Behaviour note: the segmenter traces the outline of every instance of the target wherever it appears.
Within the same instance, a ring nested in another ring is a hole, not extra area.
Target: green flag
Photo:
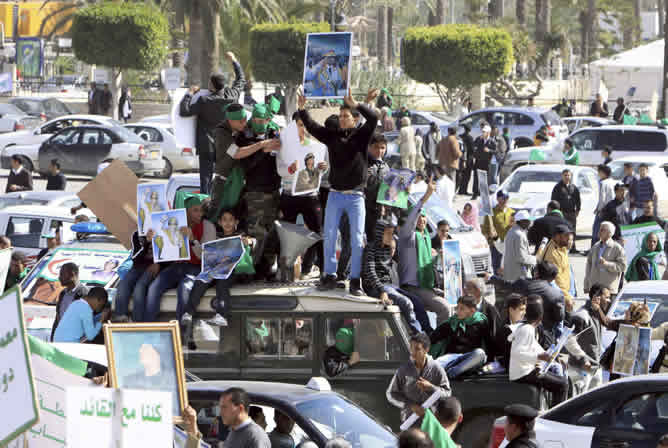
[[[655,122],[646,114],[641,114],[641,115],[638,121],[638,124],[645,124],[643,125],[650,124],[654,124]]]
[[[625,114],[623,117],[623,124],[628,125],[636,125],[638,121],[635,117],[631,115]]]
[[[87,371],[87,362],[69,355],[57,349],[53,346],[40,340],[30,335],[28,335],[29,344],[31,353],[35,354],[73,374],[79,376],[84,376]]]
[[[269,105],[268,105],[270,110],[273,115],[276,115],[280,109],[281,104],[279,100],[273,95],[271,95],[270,98]]]
[[[535,148],[531,150],[529,158],[529,161],[537,162],[541,161],[545,161],[546,159],[545,153],[540,149],[539,148]]]

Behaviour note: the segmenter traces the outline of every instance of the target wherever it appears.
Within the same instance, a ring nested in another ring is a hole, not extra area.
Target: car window
[[[34,115],[38,115],[43,112],[42,105],[40,101],[24,99],[16,99],[9,101],[14,105],[27,114]]]
[[[0,198],[0,210],[11,206],[26,205],[47,205],[49,201],[39,199],[25,198],[18,197],[14,196],[15,197],[8,197]]]
[[[45,107],[47,114],[60,115],[65,115],[70,113],[69,111],[63,103],[57,100],[53,99],[48,99],[50,100],[45,101]]]
[[[504,126],[505,122],[504,112],[495,112],[491,114],[491,119],[492,123],[489,124],[495,124],[498,126]]]
[[[621,141],[618,141],[615,147],[616,150],[634,151],[643,152],[661,152],[665,151],[667,146],[665,133],[661,132],[624,131],[622,135]]]
[[[598,139],[597,143],[598,147],[594,149],[601,149],[606,146],[610,146],[616,151],[621,151],[628,147],[628,141],[625,140],[624,132],[620,130],[595,130],[591,132],[598,132]]]
[[[411,121],[412,125],[429,125],[430,121],[422,116],[417,114],[411,114]]]
[[[528,115],[519,113],[518,116],[517,120],[515,124],[520,125],[532,125],[535,123],[534,122],[533,118]]]
[[[472,129],[475,128],[479,127],[481,121],[484,120],[484,114],[482,113],[476,113],[470,115],[462,120],[459,124],[459,126],[461,126],[465,124],[468,124]]]
[[[50,232],[55,232],[60,231],[61,235],[61,239],[62,243],[74,241],[76,238],[76,232],[71,231],[71,227],[75,223],[56,220],[52,220],[50,226]]]
[[[63,202],[63,203],[59,206],[67,208],[72,208],[81,204],[81,200],[77,198],[73,199],[71,199]]]
[[[98,144],[110,145],[113,143],[113,139],[109,132],[105,131],[100,131],[101,139]]]
[[[585,174],[586,173],[579,173],[577,177],[576,184],[576,186],[580,189],[586,188],[591,190],[592,186],[590,180]]]
[[[504,126],[520,125],[532,125],[534,120],[530,117],[524,114],[513,112],[504,112],[505,117],[505,121]]]
[[[69,128],[71,129],[66,129],[51,138],[51,143],[61,144],[66,145],[71,145],[76,143],[79,141],[79,137],[81,133],[80,131],[74,128]]]
[[[576,129],[578,120],[567,120],[566,123],[566,125],[568,129],[569,134],[573,132]]]
[[[583,426],[598,427],[606,423],[608,415],[608,411],[610,406],[610,403],[606,401],[606,402],[597,406],[592,409],[585,411],[582,415],[575,417],[572,423],[578,426]]]
[[[154,128],[146,127],[135,126],[133,127],[129,127],[132,131],[145,141],[154,142],[162,142],[163,138],[160,132]]]
[[[83,129],[83,135],[81,140],[81,144],[88,145],[95,145],[100,144],[100,132],[96,129]]]
[[[589,120],[583,120],[582,123],[582,127],[599,127],[602,125],[598,122]]]
[[[10,239],[13,247],[34,248],[39,248],[44,224],[44,218],[23,217],[11,216],[8,221],[6,232],[6,236]]]
[[[245,341],[249,359],[265,359],[269,358],[307,360],[312,359],[313,334],[313,320],[309,318],[270,318],[248,317],[246,321]]]
[[[22,111],[14,105],[12,104],[7,103],[3,104],[0,104],[0,115],[10,114],[17,115],[24,115],[24,112]]]
[[[541,117],[546,124],[552,126],[561,126],[561,119],[559,115],[553,110],[549,110],[542,114],[541,113]]]
[[[598,139],[600,133],[598,131],[590,130],[584,130],[574,134],[570,137],[576,149],[585,151],[596,150],[599,148]]]
[[[668,392],[662,393],[648,393],[636,396],[627,401],[616,410],[612,427],[626,429],[653,432],[663,431],[668,425]]]
[[[512,176],[509,182],[502,188],[508,193],[514,193],[523,192],[530,193],[534,192],[551,191],[549,185],[553,186],[561,180],[561,173],[558,171],[552,171],[548,172],[544,171],[516,171],[510,176]]]
[[[326,322],[326,341],[328,347],[336,345],[337,333],[344,328],[351,330],[353,334],[354,346],[353,350],[359,352],[361,361],[400,361],[402,354],[392,329],[385,318],[371,318],[365,317],[352,319],[338,318],[328,318]]]

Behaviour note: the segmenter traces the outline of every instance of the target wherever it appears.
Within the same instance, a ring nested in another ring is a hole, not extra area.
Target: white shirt
[[[538,361],[538,355],[546,352],[538,342],[535,328],[529,324],[520,324],[507,339],[511,342],[511,351],[509,363],[509,380],[514,381],[527,375],[535,369]]]
[[[23,167],[21,164],[18,169],[14,169],[12,168],[11,170],[14,175],[17,175],[22,171]]]
[[[615,198],[614,187],[616,182],[613,178],[608,178],[599,182],[599,201],[595,210],[595,214],[599,212],[605,207],[605,205]]]

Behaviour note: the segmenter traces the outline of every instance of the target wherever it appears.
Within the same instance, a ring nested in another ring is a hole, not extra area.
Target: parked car
[[[157,177],[168,179],[176,171],[197,171],[199,168],[199,159],[195,153],[195,148],[187,147],[177,142],[171,125],[158,122],[140,122],[123,125],[146,141],[160,146],[162,150],[165,167],[161,172],[155,173]]]
[[[648,165],[648,175],[651,179],[658,197],[658,203],[655,208],[655,212],[659,217],[668,214],[668,177],[665,172],[668,168],[668,154],[666,155],[644,156],[643,155],[615,158],[609,165],[612,171],[611,177],[616,180],[621,181],[624,176],[624,163],[631,163],[635,174],[637,175],[639,166],[642,162]]]
[[[6,133],[23,130],[24,129],[32,129],[39,125],[42,121],[39,117],[32,116],[25,113],[12,104],[4,103],[0,103],[0,133]]]
[[[458,127],[458,134],[464,131],[461,125],[468,124],[471,128],[471,135],[475,138],[481,134],[481,121],[490,124],[496,124],[501,130],[505,127],[509,128],[511,142],[515,148],[534,146],[534,136],[542,126],[547,126],[550,141],[564,139],[568,134],[568,129],[556,112],[546,108],[509,106],[503,107],[484,108],[459,118],[453,125]]]
[[[42,124],[31,130],[20,130],[0,135],[0,161],[3,169],[10,169],[9,160],[14,153],[11,147],[19,145],[39,145],[48,139],[55,133],[63,129],[74,126],[91,124],[95,125],[114,126],[120,125],[120,123],[107,116],[78,114],[55,119]],[[33,159],[25,158],[23,163],[30,161],[32,163]],[[33,167],[37,165],[32,164]]]
[[[613,125],[617,123],[613,120],[608,118],[597,117],[591,116],[576,116],[572,117],[562,117],[561,119],[566,125],[568,129],[568,133],[570,134],[577,130],[582,128],[593,127],[598,127],[606,125]]]
[[[37,205],[60,208],[71,208],[80,204],[81,200],[76,194],[64,191],[23,191],[19,192],[13,192],[0,194],[0,210],[4,209],[8,207],[20,206]],[[93,214],[88,209],[83,209],[83,213]]]
[[[39,117],[45,121],[50,120],[65,115],[69,115],[73,113],[71,109],[63,102],[54,97],[14,97],[8,101],[27,114]]]
[[[578,219],[576,232],[580,234],[590,232],[593,224],[593,217],[591,212],[595,207],[598,201],[598,179],[596,171],[592,168],[580,166],[554,165],[523,165],[516,170],[501,184],[500,189],[504,191],[509,195],[508,206],[516,211],[527,210],[532,220],[545,216],[547,203],[551,200],[551,194],[554,187],[561,179],[561,172],[568,167],[573,173],[573,181],[580,191],[583,212]]]
[[[632,156],[652,156],[665,154],[668,148],[668,130],[662,126],[645,126],[616,125],[582,129],[573,133],[570,137],[580,154],[580,164],[594,166],[604,162],[600,151],[606,146],[611,146],[613,150],[613,158]]]
[[[668,373],[627,377],[601,386],[564,402],[536,418],[534,429],[539,446],[547,447],[578,448],[616,447],[637,448],[656,448],[661,437],[668,432]],[[490,448],[504,447],[508,444],[504,439],[504,427],[507,417],[500,417],[494,424],[491,437]]]

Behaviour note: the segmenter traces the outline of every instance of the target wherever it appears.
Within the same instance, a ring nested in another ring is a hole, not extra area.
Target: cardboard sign
[[[480,203],[479,216],[492,216],[492,208],[489,187],[487,181],[487,172],[484,170],[477,170],[478,176],[479,187],[480,197]]]
[[[377,194],[377,203],[399,208],[406,209],[408,205],[408,197],[410,189],[416,176],[414,171],[407,169],[390,169],[383,178]]]
[[[341,32],[337,33],[308,33],[306,42],[303,79],[304,97],[315,99],[325,99],[342,98],[347,94],[350,83],[352,39],[352,32]]]
[[[196,279],[204,281],[210,281],[214,279],[227,279],[232,273],[244,254],[244,247],[240,237],[236,236],[220,239],[205,243],[202,247],[202,270]]]
[[[651,346],[650,342],[651,328],[645,327],[638,327],[622,324],[619,328],[616,341],[613,363],[611,370],[614,373],[625,376],[649,374],[649,357]]]
[[[137,212],[136,205],[138,178],[121,160],[115,160],[105,169],[84,187],[77,195],[108,229],[127,249],[131,249],[131,241],[133,232],[137,229]]]
[[[0,447],[16,438],[37,422],[39,417],[30,357],[25,329],[21,295],[19,287],[14,287],[0,297],[0,314],[2,318],[0,322],[0,408],[4,411],[0,420]]]
[[[172,398],[168,392],[101,388],[84,388],[68,387],[66,404],[67,426],[67,448],[115,448],[119,446],[126,448],[146,448],[147,446],[168,447],[173,445]]]

